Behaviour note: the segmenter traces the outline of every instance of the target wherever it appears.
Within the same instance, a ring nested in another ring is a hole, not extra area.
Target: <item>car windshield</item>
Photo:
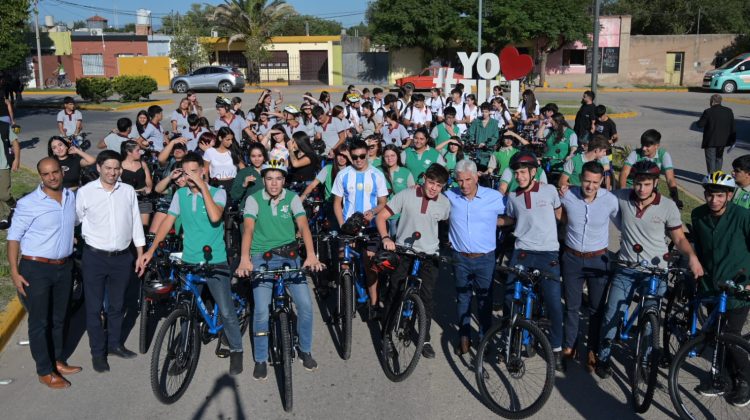
[[[723,70],[732,68],[744,60],[743,58],[734,58],[716,69],[719,70]]]

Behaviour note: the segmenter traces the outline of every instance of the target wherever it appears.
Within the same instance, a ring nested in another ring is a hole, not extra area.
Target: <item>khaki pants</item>
[[[0,219],[6,219],[10,212],[10,208],[15,205],[15,201],[11,194],[11,169],[0,169]]]

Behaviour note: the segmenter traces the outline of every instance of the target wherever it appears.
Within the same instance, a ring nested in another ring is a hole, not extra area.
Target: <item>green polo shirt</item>
[[[554,167],[558,165],[562,165],[562,161],[567,157],[570,152],[571,146],[571,138],[575,133],[572,129],[566,128],[564,132],[562,140],[558,143],[556,143],[556,133],[552,130],[548,130],[547,137],[546,136],[547,151],[544,156],[552,159]]]
[[[190,264],[197,264],[205,261],[203,247],[208,244],[212,249],[211,258],[207,263],[212,264],[227,263],[226,246],[224,240],[224,226],[223,219],[216,223],[211,222],[208,216],[203,197],[201,193],[194,193],[187,187],[182,187],[176,191],[167,213],[182,220],[182,225],[184,234],[183,241],[183,261]],[[226,192],[222,189],[214,187],[208,187],[216,205],[224,207],[226,202]]]
[[[306,215],[302,202],[296,194],[289,190],[284,189],[276,201],[273,201],[264,189],[248,197],[244,207],[244,218],[251,218],[256,221],[252,239],[251,250],[252,255],[263,253],[296,241],[296,218]]]
[[[416,152],[413,148],[408,148],[403,153],[402,157],[404,164],[411,172],[416,181],[421,176],[432,163],[444,164],[444,160],[438,151],[432,148],[428,148],[421,153],[421,155]]]
[[[582,172],[583,165],[588,162],[586,159],[585,154],[575,154],[570,160],[566,161],[563,167],[563,173],[569,177],[568,183],[572,186],[581,186],[580,176]],[[598,160],[607,171],[609,168],[609,159],[605,156]]]
[[[249,165],[239,171],[236,176],[232,184],[230,192],[230,197],[237,202],[244,202],[247,197],[262,189],[263,187],[263,182],[260,173],[253,167]],[[246,188],[242,186],[245,178],[252,175],[255,176],[255,181],[248,184]]]
[[[724,214],[718,219],[712,216],[706,204],[694,209],[691,215],[694,241],[696,253],[706,273],[699,284],[703,291],[718,291],[716,284],[721,281],[733,279],[736,283],[746,285],[750,283],[750,211],[729,202]],[[730,297],[728,304],[729,309],[750,306],[750,302],[746,300],[736,300]]]
[[[734,194],[733,202],[739,206],[746,209],[750,208],[750,186],[743,187],[745,188],[739,187],[737,188]]]

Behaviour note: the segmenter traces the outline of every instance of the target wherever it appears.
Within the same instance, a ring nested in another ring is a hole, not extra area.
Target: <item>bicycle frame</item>
[[[194,306],[198,308],[200,314],[207,326],[209,334],[217,335],[223,330],[224,326],[219,320],[219,314],[218,303],[214,303],[213,312],[209,312],[204,301],[201,297],[201,293],[197,285],[207,284],[204,277],[189,272],[184,275],[184,281],[181,288],[182,291],[190,293],[192,295],[190,299],[190,306]],[[240,302],[240,307],[243,308],[247,306],[246,300],[234,292],[231,292],[232,301]]]
[[[661,276],[651,275],[648,279],[643,281],[648,281],[647,293],[640,295],[640,301],[628,317],[628,307],[622,313],[623,319],[621,324],[622,326],[619,336],[620,340],[629,340],[631,337],[630,332],[639,316],[641,312],[646,313],[654,312],[659,317],[661,304],[661,297],[658,292],[659,287],[664,280]],[[645,305],[650,301],[656,302],[654,305]]]
[[[340,272],[349,271],[353,276],[354,281],[353,282],[357,295],[357,303],[366,303],[369,297],[366,290],[362,283],[362,279],[365,278],[364,265],[364,255],[361,253],[354,250],[351,246],[351,240],[347,239],[344,242],[344,253],[343,260],[340,262]],[[341,267],[344,263],[349,267],[345,270],[342,270]],[[354,270],[353,264],[357,266]]]
[[[517,275],[514,286],[513,300],[511,304],[511,314],[513,314],[512,322],[514,323],[518,314],[522,314],[525,319],[531,320],[532,318],[534,302],[539,298],[538,294],[534,292],[533,285],[525,285]],[[521,344],[526,345],[530,344],[530,339],[527,331],[523,331],[522,341]],[[522,303],[518,311],[517,312],[515,307],[518,302]]]

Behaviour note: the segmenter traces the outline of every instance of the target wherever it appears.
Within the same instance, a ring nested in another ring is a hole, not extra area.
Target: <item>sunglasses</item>
[[[367,155],[365,154],[356,155],[352,154],[351,156],[352,160],[363,160],[367,158]]]
[[[377,147],[377,145],[368,145],[368,149],[371,150],[376,149]]]

